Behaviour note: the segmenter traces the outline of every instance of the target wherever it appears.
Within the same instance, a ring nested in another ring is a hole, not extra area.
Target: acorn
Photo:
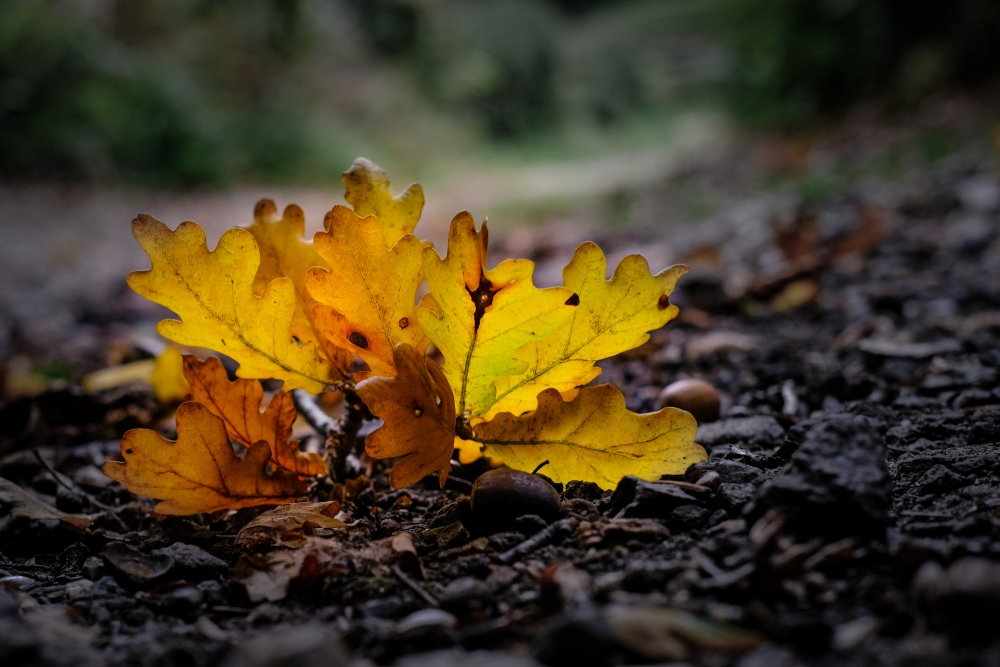
[[[471,494],[472,516],[478,528],[485,529],[486,532],[509,529],[515,518],[527,515],[537,515],[548,523],[557,518],[561,510],[560,496],[552,486],[539,476],[503,467],[486,472],[477,479],[473,486]]]
[[[718,392],[710,383],[696,379],[685,379],[674,382],[663,389],[659,396],[659,407],[675,407],[691,413],[699,424],[716,420],[720,414],[720,397]]]

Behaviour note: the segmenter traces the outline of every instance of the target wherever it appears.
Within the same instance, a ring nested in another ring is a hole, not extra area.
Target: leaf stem
[[[344,394],[346,405],[346,414],[341,420],[333,419],[319,408],[310,394],[302,389],[292,390],[293,402],[296,408],[303,417],[325,440],[325,455],[331,470],[331,478],[336,481],[344,481],[347,457],[355,450],[358,430],[365,420],[373,418],[354,388],[353,383],[343,382],[335,386]]]

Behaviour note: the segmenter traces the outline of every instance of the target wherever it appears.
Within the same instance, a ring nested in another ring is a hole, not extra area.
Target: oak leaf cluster
[[[668,298],[686,267],[676,265],[654,275],[641,255],[624,257],[608,281],[606,255],[593,242],[581,244],[563,271],[563,286],[540,289],[533,284],[534,262],[516,258],[488,266],[488,228],[463,211],[452,220],[444,255],[414,234],[424,203],[423,190],[415,184],[393,197],[384,171],[361,158],[343,176],[349,206],[335,206],[324,219],[324,230],[307,239],[303,211],[292,204],[281,213],[270,199],[257,203],[251,225],[227,231],[212,251],[199,224],[185,221],[174,230],[146,214],[133,221],[133,233],[153,265],[128,277],[131,289],[177,314],[157,325],[161,335],[179,345],[217,352],[237,363],[233,382],[218,358],[183,357],[183,372],[190,394],[176,412],[176,442],[142,428],[125,434],[121,446],[124,462],[107,463],[104,471],[133,491],[161,500],[158,512],[184,514],[290,502],[308,493],[310,480],[328,474],[327,462],[319,454],[302,452],[291,431],[297,415],[291,392],[296,389],[315,394],[331,388],[357,397],[383,424],[366,438],[366,452],[374,459],[400,458],[390,473],[390,484],[401,489],[435,473],[443,486],[456,448],[463,463],[485,455],[527,472],[547,461],[545,475],[557,482],[584,480],[612,489],[625,474],[651,479],[682,472],[706,453],[695,441],[696,423],[689,413],[671,407],[643,416],[627,411],[622,393],[612,385],[589,386],[601,371],[595,362],[638,347],[679,312]],[[260,380],[280,380],[283,390],[267,398]],[[233,443],[247,452],[238,457]]]

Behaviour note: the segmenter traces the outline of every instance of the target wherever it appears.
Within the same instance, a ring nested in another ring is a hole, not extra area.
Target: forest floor
[[[365,665],[585,666],[680,663],[694,665],[1000,665],[1000,161],[991,147],[973,144],[929,164],[829,185],[821,197],[765,188],[745,175],[764,159],[795,167],[796,147],[744,146],[686,169],[629,200],[647,222],[611,229],[574,225],[572,219],[495,236],[494,256],[517,254],[535,259],[540,284],[553,284],[577,243],[590,237],[606,249],[612,266],[628,252],[642,252],[655,269],[677,261],[692,267],[671,299],[682,313],[641,348],[602,363],[601,381],[620,386],[632,411],[655,411],[661,388],[685,376],[706,379],[722,394],[722,418],[699,425],[698,439],[710,456],[683,475],[650,483],[626,477],[613,492],[579,482],[560,487],[560,509],[551,521],[530,513],[500,527],[471,511],[467,493],[485,464],[457,467],[443,490],[429,479],[407,490],[392,490],[382,465],[338,488],[347,528],[311,527],[254,542],[239,533],[261,510],[180,518],[150,517],[152,504],[100,475],[103,462],[120,458],[118,439],[127,428],[159,425],[169,434],[169,415],[142,384],[88,396],[74,384],[79,371],[105,363],[112,348],[121,362],[149,355],[138,340],[163,313],[117,291],[92,303],[56,332],[60,363],[51,361],[51,341],[33,337],[12,318],[6,397],[0,407],[0,655],[3,665]],[[717,202],[709,220],[665,234],[660,220],[678,218],[678,200],[694,190]],[[830,155],[864,153],[872,138],[859,129],[826,143]],[[56,511],[87,515],[87,521],[60,518]]]

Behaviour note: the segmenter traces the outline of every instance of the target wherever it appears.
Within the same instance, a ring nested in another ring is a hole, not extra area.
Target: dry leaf
[[[170,441],[149,429],[134,429],[127,432],[121,440],[121,452],[125,462],[106,462],[102,469],[107,476],[123,484],[134,493],[162,500],[154,509],[161,514],[185,515],[251,506],[288,503],[305,493],[307,485],[290,471],[276,470],[269,475],[266,471],[271,455],[270,447],[263,440],[253,444],[242,460],[232,450],[224,421],[199,402],[185,402],[176,411],[177,441]]]
[[[241,529],[235,541],[237,545],[246,547],[278,543],[287,532],[302,530],[304,525],[308,523],[316,526],[333,529],[345,527],[345,523],[335,518],[341,506],[336,500],[327,502],[303,502],[286,505],[265,511]]]
[[[538,409],[519,417],[506,412],[473,427],[475,440],[485,445],[485,454],[499,458],[511,468],[530,471],[546,460],[545,475],[559,484],[575,480],[594,482],[604,489],[614,489],[623,476],[632,475],[645,479],[656,479],[665,474],[683,474],[690,465],[707,457],[704,448],[694,442],[698,424],[688,412],[668,407],[651,414],[637,414],[626,410],[624,397],[618,389],[610,385],[583,388],[574,400],[567,403],[556,389],[550,389],[538,394]]]
[[[424,249],[423,262],[429,293],[421,303],[418,319],[422,329],[444,356],[443,371],[454,393],[457,413],[472,418],[486,413],[493,405],[496,395],[495,381],[501,377],[521,374],[527,370],[527,362],[513,358],[514,350],[545,337],[565,322],[572,314],[577,298],[571,290],[563,288],[538,289],[532,284],[533,262],[526,260],[506,260],[490,271],[486,268],[488,241],[487,224],[477,233],[472,215],[464,211],[453,219],[450,230],[447,256],[442,258],[431,248]]]
[[[271,281],[283,277],[289,278],[294,286],[295,298],[295,308],[290,327],[291,335],[302,342],[318,346],[341,374],[346,374],[353,366],[353,358],[348,351],[332,343],[319,333],[312,319],[312,310],[316,303],[306,288],[306,274],[314,267],[328,268],[327,264],[317,253],[312,242],[305,238],[305,220],[303,210],[295,204],[288,205],[279,218],[275,203],[267,198],[256,203],[254,214],[254,223],[246,229],[255,237],[260,253],[260,263],[254,279],[254,294],[261,296]]]
[[[241,556],[235,568],[235,576],[245,586],[249,599],[253,602],[282,600],[287,595],[290,585],[294,582],[305,588],[316,588],[327,576],[346,573],[347,569],[340,563],[343,547],[336,541],[314,537],[307,537],[301,546],[293,550],[280,549],[261,556]]]
[[[335,344],[351,351],[368,364],[374,375],[394,376],[393,351],[398,343],[408,343],[422,352],[429,344],[416,319],[416,291],[422,280],[421,252],[426,245],[411,234],[403,234],[390,249],[385,243],[382,223],[373,216],[361,218],[344,206],[335,206],[325,219],[326,232],[315,236],[315,248],[331,269],[315,268],[310,271],[307,280],[308,290],[320,305],[314,306],[313,315],[322,332]]]
[[[528,364],[525,374],[500,378],[496,381],[496,402],[486,414],[487,419],[503,411],[518,414],[535,408],[537,394],[546,388],[554,388],[565,394],[588,383],[601,373],[594,362],[640,346],[649,339],[648,332],[663,326],[677,315],[679,309],[668,301],[679,277],[686,273],[688,267],[681,265],[673,266],[654,276],[650,274],[647,261],[639,255],[629,255],[622,260],[610,281],[605,281],[607,263],[603,251],[588,241],[580,246],[563,272],[565,287],[578,296],[579,304],[566,322],[551,334],[516,351],[513,358]]]
[[[275,395],[262,414],[259,407],[263,399],[263,388],[258,380],[241,379],[231,382],[219,359],[211,356],[202,362],[192,355],[185,355],[183,359],[184,374],[191,389],[192,399],[208,408],[212,413],[222,418],[230,437],[248,447],[259,441],[267,441],[272,453],[272,464],[303,476],[321,476],[326,474],[327,466],[319,454],[299,451],[299,440],[291,440],[292,427],[297,415],[291,394],[283,391]]]
[[[30,519],[59,520],[66,527],[76,531],[82,531],[90,526],[91,522],[87,516],[80,514],[68,514],[45,502],[7,479],[0,478],[0,502],[9,506],[9,511],[12,516]]]
[[[282,380],[286,389],[303,388],[315,393],[343,377],[340,371],[314,342],[293,340],[291,325],[296,306],[295,286],[290,278],[282,277],[270,282],[259,297],[254,294],[253,284],[261,258],[252,233],[244,229],[231,229],[222,236],[215,251],[208,251],[204,231],[194,222],[184,222],[174,231],[156,219],[144,214],[133,220],[133,234],[151,259],[152,270],[132,272],[128,277],[129,286],[139,294],[174,311],[181,320],[162,320],[157,328],[161,335],[181,345],[208,348],[227,355],[239,363],[238,376],[246,378],[270,378]]]
[[[341,176],[346,189],[345,198],[353,208],[356,214],[362,217],[375,216],[380,220],[384,230],[385,245],[392,247],[404,235],[413,231],[420,218],[424,203],[424,195],[420,184],[412,184],[398,196],[394,197],[389,193],[389,181],[384,171],[372,162],[364,158],[357,158],[347,172]]]
[[[455,407],[451,389],[441,370],[434,361],[409,345],[401,344],[394,350],[394,362],[398,372],[394,378],[372,377],[357,385],[357,392],[373,414],[382,419],[384,424],[366,437],[366,453],[376,459],[403,457],[391,470],[389,479],[393,488],[404,488],[410,486],[429,474],[438,471],[441,487],[451,469],[450,462],[454,447]]]

